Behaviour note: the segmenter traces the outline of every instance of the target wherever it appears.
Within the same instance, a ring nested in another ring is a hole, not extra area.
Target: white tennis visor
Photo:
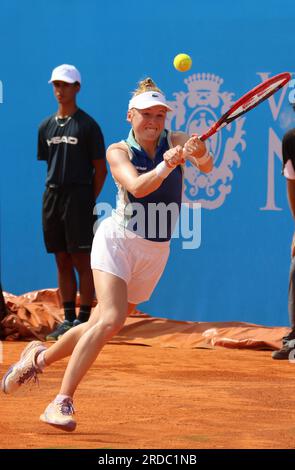
[[[168,111],[173,111],[173,109],[166,103],[166,99],[164,95],[158,92],[154,91],[148,91],[135,96],[129,101],[128,110],[132,109],[133,108],[140,109],[144,109],[149,108],[155,106],[162,106],[166,107]]]

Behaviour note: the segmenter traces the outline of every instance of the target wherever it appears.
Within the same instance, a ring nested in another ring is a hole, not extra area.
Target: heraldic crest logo
[[[183,202],[189,203],[196,202],[201,203],[203,208],[216,209],[222,205],[226,197],[231,191],[231,184],[234,174],[234,166],[239,167],[241,161],[239,152],[245,151],[246,143],[244,139],[245,132],[243,128],[245,117],[241,117],[227,126],[207,140],[207,146],[214,156],[214,170],[209,174],[203,174],[187,161],[184,176],[184,189]],[[188,91],[174,92],[175,101],[169,101],[169,105],[173,108],[173,112],[167,114],[167,127],[172,130],[184,131],[190,135],[194,134],[201,135],[224,113],[232,106],[235,100],[234,93],[219,90],[223,83],[223,79],[213,74],[207,73],[198,73],[190,76],[184,80]]]

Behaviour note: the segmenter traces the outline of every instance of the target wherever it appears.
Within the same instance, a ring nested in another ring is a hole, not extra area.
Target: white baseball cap
[[[54,81],[62,81],[68,83],[72,83],[79,82],[81,85],[81,77],[80,73],[75,66],[67,64],[63,64],[53,69],[52,73],[51,78],[48,83],[52,83]]]
[[[166,107],[168,111],[173,111],[173,109],[166,103],[166,99],[164,95],[156,91],[149,91],[142,93],[135,96],[129,101],[128,110],[132,109],[133,108],[140,109],[144,109],[160,105]]]

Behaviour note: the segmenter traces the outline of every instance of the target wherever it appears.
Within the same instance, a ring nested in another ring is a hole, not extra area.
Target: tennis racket
[[[222,128],[252,109],[257,106],[272,95],[286,84],[288,83],[291,78],[291,73],[285,72],[274,76],[264,81],[237,100],[230,109],[203,134],[198,138],[202,141],[204,141],[210,137]]]

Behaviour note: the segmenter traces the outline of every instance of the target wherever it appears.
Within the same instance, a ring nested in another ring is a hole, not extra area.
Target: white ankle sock
[[[55,398],[54,401],[55,403],[59,403],[63,401],[64,399],[68,399],[68,398],[72,400],[72,397],[71,397],[67,395],[62,394],[58,394]]]

